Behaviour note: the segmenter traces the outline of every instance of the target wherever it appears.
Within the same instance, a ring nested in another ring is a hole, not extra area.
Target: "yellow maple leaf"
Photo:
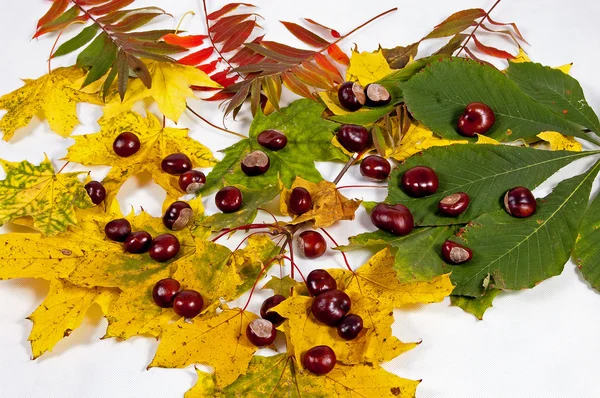
[[[431,130],[417,122],[413,122],[408,130],[402,138],[400,143],[389,156],[399,161],[402,161],[415,154],[423,151],[429,148],[439,146],[445,146],[457,144],[468,144],[468,141],[464,140],[449,140],[437,137]]]
[[[74,136],[75,144],[69,148],[65,159],[86,165],[110,165],[112,168],[104,181],[106,187],[116,194],[117,188],[130,177],[146,171],[150,173],[158,184],[166,190],[169,197],[180,197],[183,193],[178,186],[177,178],[162,171],[161,166],[162,159],[169,154],[181,152],[187,155],[195,167],[212,167],[216,162],[208,148],[188,136],[188,129],[168,128],[163,128],[159,120],[148,111],[146,117],[134,112],[126,112],[112,119],[99,121],[101,129],[99,133],[78,136]],[[112,149],[113,141],[121,133],[126,131],[133,132],[139,137],[141,144],[140,150],[132,156],[126,157],[119,157]]]
[[[123,101],[119,97],[115,97],[107,103],[104,109],[104,119],[110,119],[122,113],[130,110],[136,102],[151,97],[157,104],[162,114],[176,123],[186,108],[186,99],[195,97],[190,86],[199,86],[221,88],[219,84],[211,80],[207,74],[197,68],[177,63],[154,61],[146,61],[148,70],[152,78],[151,88],[147,88],[140,79],[135,79],[130,82]]]
[[[398,280],[396,271],[394,267],[394,257],[387,248],[377,253],[354,273],[345,270],[337,269],[329,270],[330,274],[338,281],[338,289],[343,290],[350,295],[357,294],[375,301],[388,308],[398,308],[408,304],[440,302],[451,293],[454,288],[450,280],[450,273],[438,276],[429,281],[424,281],[405,283]]]
[[[65,68],[57,68],[50,73],[34,80],[30,79],[24,79],[24,86],[10,93],[0,97],[0,108],[8,111],[0,121],[0,130],[4,132],[3,140],[7,141],[12,138],[16,130],[27,125],[38,112],[43,112],[52,130],[64,137],[68,137],[79,122],[76,110],[77,103],[84,102],[101,105],[102,103],[98,95],[87,94],[71,87],[73,82],[86,73],[80,68],[74,66]]]
[[[381,49],[373,52],[358,52],[353,50],[350,60],[350,64],[347,71],[346,77],[346,81],[358,81],[361,85],[365,86],[381,79],[393,72],[383,54]]]
[[[189,390],[184,394],[184,398],[197,398],[214,397],[217,393],[214,379],[213,374],[209,373],[196,369],[197,377],[198,377],[195,385]]]
[[[573,137],[562,135],[561,133],[549,131],[547,131],[539,134],[536,136],[548,143],[551,150],[556,150],[581,151],[583,150],[581,143],[577,142]]]
[[[0,225],[12,220],[22,217],[32,217],[33,223],[25,222],[25,223],[47,235],[52,235],[66,230],[68,226],[77,223],[75,207],[87,208],[93,205],[83,185],[78,179],[82,172],[56,174],[50,161],[47,157],[37,167],[27,161],[17,162],[10,162],[0,159],[0,163],[6,174],[5,180],[0,180]]]
[[[376,364],[390,360],[402,353],[416,347],[415,343],[406,344],[402,342],[392,334],[391,326],[394,320],[391,308],[382,307],[358,294],[353,293],[351,297],[352,307],[349,313],[360,315],[363,319],[364,328],[357,338],[350,341],[345,340],[338,336],[336,329],[322,323],[315,319],[311,311],[312,297],[299,295],[295,293],[272,310],[287,319],[278,329],[284,332],[288,343],[287,347],[288,355],[294,355],[297,361],[301,362],[301,356],[310,348],[320,345],[326,345],[334,349],[338,363],[350,364],[367,363]]]
[[[365,365],[344,366],[338,363],[331,372],[325,375],[317,376],[303,369],[301,365],[285,354],[280,354],[268,357],[254,356],[245,373],[233,383],[219,391],[215,391],[213,381],[211,384],[211,375],[207,373],[199,374],[198,384],[191,390],[187,398],[212,397],[242,397],[251,398],[274,397],[327,397],[348,398],[361,397],[378,398],[382,397],[397,398],[415,398],[416,389],[420,381],[405,379],[388,372],[384,368]]]
[[[340,220],[353,220],[354,218],[356,209],[360,206],[361,200],[349,199],[340,194],[335,184],[327,181],[322,181],[316,184],[298,177],[297,177],[289,190],[284,188],[280,196],[280,212],[285,215],[290,215],[288,208],[289,198],[292,190],[297,187],[302,187],[308,190],[311,196],[313,204],[312,208],[307,212],[301,215],[294,217],[290,224],[298,224],[310,221],[314,221],[314,228],[327,227]]]
[[[238,309],[229,309],[225,307],[220,313],[208,313],[187,322],[182,319],[177,322],[167,326],[162,333],[156,354],[149,367],[159,367],[178,368],[198,363],[210,365],[214,368],[216,376],[216,385],[222,387],[231,383],[244,373],[253,355],[258,348],[247,339],[245,333],[248,323],[257,318],[257,316],[249,312]]]
[[[64,337],[69,336],[71,332],[80,326],[88,310],[94,303],[98,303],[104,310],[107,303],[115,299],[118,294],[114,289],[92,288],[83,288],[58,279],[51,279],[49,292],[43,303],[28,317],[33,323],[33,327],[29,337],[32,347],[33,359],[37,358],[47,351],[51,351],[54,346]]]

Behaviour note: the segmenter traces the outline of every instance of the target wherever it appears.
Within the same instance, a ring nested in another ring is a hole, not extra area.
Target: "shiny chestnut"
[[[492,128],[495,122],[495,115],[492,109],[486,104],[478,102],[467,104],[463,114],[459,118],[457,124],[457,129],[460,134],[464,136],[471,137],[475,136],[477,134],[484,134]]]
[[[377,181],[383,181],[387,179],[391,171],[391,166],[388,160],[382,157],[375,155],[370,155],[363,159],[360,165],[360,171],[361,175],[367,178]]]
[[[452,241],[448,240],[443,243],[442,248],[442,256],[445,260],[447,262],[454,265],[462,264],[471,260],[473,256],[472,250],[467,247]]]
[[[241,168],[244,173],[249,176],[256,176],[261,175],[267,172],[270,166],[270,160],[268,156],[264,151],[256,150],[249,153],[242,159],[241,164]]]
[[[342,146],[345,149],[349,152],[361,152],[366,148],[370,141],[370,132],[363,126],[350,124],[346,124],[341,126],[336,135],[338,141]]]
[[[365,104],[366,100],[364,89],[359,83],[353,82],[344,82],[338,89],[338,99],[343,108],[347,110],[352,112],[358,110]]]
[[[406,235],[410,233],[414,226],[414,220],[410,210],[405,206],[400,204],[392,205],[382,203],[378,203],[374,208],[371,214],[371,221],[376,227],[387,232],[400,236]]]
[[[280,131],[270,129],[272,130],[266,130],[260,133],[257,137],[257,142],[262,146],[266,148],[271,150],[276,151],[280,150],[286,147],[287,143],[287,137]]]
[[[441,214],[451,217],[455,217],[461,214],[466,211],[470,203],[470,199],[468,195],[463,192],[459,192],[447,196],[440,200],[438,204],[438,208]]]
[[[402,190],[407,194],[412,197],[418,198],[434,194],[437,190],[439,185],[439,180],[437,175],[434,170],[426,166],[416,166],[404,172],[401,181]]]
[[[504,205],[506,210],[511,216],[519,218],[525,218],[534,214],[537,208],[537,202],[531,191],[524,187],[515,187],[507,192],[504,197]]]

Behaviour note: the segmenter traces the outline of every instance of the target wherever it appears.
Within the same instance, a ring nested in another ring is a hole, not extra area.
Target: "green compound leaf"
[[[411,234],[404,236],[399,236],[383,231],[368,232],[349,238],[350,244],[339,248],[344,251],[367,248],[378,250],[388,246],[395,257],[394,267],[397,273],[398,279],[402,282],[430,281],[434,277],[441,275],[450,271],[440,256],[442,243],[453,234],[455,229],[451,227],[438,227],[436,228],[423,228],[415,229]]]
[[[516,84],[495,68],[464,59],[452,58],[433,63],[402,86],[405,101],[414,117],[436,133],[447,139],[465,139],[456,132],[457,121],[467,105],[473,102],[483,102],[492,108],[497,119],[492,129],[485,134],[499,141],[513,141],[520,138],[532,137],[544,131],[556,131],[564,134],[590,140],[588,136],[579,129],[577,125],[550,110],[546,105],[536,102],[519,88]]]
[[[600,196],[597,196],[593,201],[586,212],[580,229],[578,238],[574,253],[574,259],[580,270],[583,276],[593,288],[600,291]]]
[[[428,149],[420,156],[411,157],[390,175],[389,192],[386,202],[395,204],[400,203],[408,207],[414,216],[416,225],[427,226],[446,225],[466,223],[483,214],[495,211],[500,207],[503,195],[509,189],[517,185],[524,186],[532,190],[561,168],[578,159],[594,154],[593,152],[544,151],[521,147],[487,145],[457,145],[449,147]],[[418,165],[427,166],[435,170],[439,178],[439,188],[435,194],[422,198],[413,198],[405,194],[399,186],[403,172]],[[438,202],[444,197],[457,192],[465,192],[470,196],[471,202],[467,211],[457,217],[443,217],[437,210]]]
[[[224,150],[225,157],[212,171],[208,176],[206,184],[203,189],[203,193],[207,193],[226,185],[240,185],[252,189],[260,190],[270,185],[277,185],[279,178],[288,189],[297,176],[301,177],[312,182],[320,182],[323,178],[314,165],[315,161],[347,160],[347,156],[339,149],[333,146],[331,141],[339,124],[322,119],[322,113],[325,108],[322,104],[306,99],[302,99],[294,102],[289,106],[268,116],[258,112],[250,128],[249,138],[241,141]],[[270,159],[270,168],[266,173],[260,176],[248,177],[241,170],[240,163],[244,156],[254,150],[260,150],[266,153]],[[269,129],[279,130],[286,135],[288,142],[284,149],[277,151],[270,150],[259,145],[256,137],[263,131]]]
[[[591,170],[584,174],[566,180],[557,185],[551,194],[539,200],[536,213],[527,218],[522,219],[511,217],[504,209],[482,216],[472,221],[456,239],[460,243],[469,247],[473,252],[473,258],[470,262],[454,267],[450,278],[456,285],[453,294],[474,297],[481,297],[489,287],[505,290],[515,290],[533,287],[541,281],[561,273],[572,252],[580,225],[587,205],[592,184],[600,168],[599,162]]]
[[[513,81],[528,95],[536,101],[543,104],[566,119],[595,132],[600,132],[600,123],[598,117],[586,101],[582,88],[577,80],[559,70],[536,63],[527,62],[523,63],[511,63],[507,71],[508,77]]]
[[[0,159],[0,164],[4,169],[6,176],[0,183],[0,225],[17,218],[29,216],[33,218],[33,226],[46,235],[53,235],[66,230],[68,226],[76,224],[75,207],[82,208],[89,208],[93,205],[83,185],[78,178],[82,173],[55,173],[52,163],[47,157],[38,167],[26,161],[18,162],[8,162]]]

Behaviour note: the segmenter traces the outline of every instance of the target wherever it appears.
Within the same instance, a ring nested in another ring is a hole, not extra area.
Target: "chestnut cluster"
[[[368,148],[371,141],[371,134],[364,126],[349,124],[345,124],[340,127],[336,134],[336,138],[343,148],[350,152],[361,152]],[[391,172],[391,165],[385,158],[375,155],[371,155],[364,158],[360,165],[360,172],[362,176],[375,181],[385,181]]]
[[[261,306],[260,311],[261,318],[255,319],[249,323],[246,329],[246,336],[251,343],[259,347],[263,347],[271,345],[274,341],[277,335],[276,327],[283,323],[285,319],[276,312],[270,310],[278,305],[286,299],[283,295],[275,295],[266,299]]]
[[[172,175],[179,176],[178,184],[181,190],[189,194],[194,194],[200,190],[204,185],[206,181],[206,177],[201,171],[195,170],[193,168],[192,162],[188,156],[182,153],[174,153],[165,157],[161,162],[161,169],[165,172]]]
[[[108,238],[117,242],[122,242],[125,250],[129,253],[138,254],[148,252],[150,257],[154,260],[160,262],[165,262],[176,256],[180,249],[180,243],[177,237],[171,234],[161,234],[153,238],[147,231],[140,231],[132,232],[130,224],[128,220],[122,218],[110,221],[105,226],[105,233]]]
[[[180,282],[172,278],[166,278],[157,282],[153,288],[152,293],[153,300],[158,307],[165,308],[172,308],[176,314],[185,318],[190,319],[196,317],[201,311],[204,304],[202,295],[197,291],[190,289],[181,290],[181,286]]]
[[[387,89],[380,84],[372,83],[363,88],[359,83],[347,81],[340,85],[338,89],[338,99],[341,105],[347,110],[353,112],[358,110],[363,106],[375,107],[387,105],[391,102],[391,97]]]
[[[371,221],[378,228],[396,235],[401,236],[409,234],[414,226],[414,219],[409,209],[401,204],[392,205],[379,202],[374,208],[371,214]],[[416,198],[425,197],[436,193],[440,182],[434,170],[425,166],[417,166],[407,170],[401,177],[400,186],[407,195]],[[530,216],[536,212],[537,203],[531,191],[524,187],[515,187],[506,192],[504,199],[504,204],[506,212],[514,217],[522,218]],[[437,207],[440,214],[450,217],[456,217],[465,212],[470,204],[470,197],[465,192],[458,192],[447,196],[439,201]],[[448,240],[443,243],[441,253],[445,261],[454,265],[462,264],[471,260],[473,256],[472,250],[467,247],[453,241]]]
[[[257,176],[265,174],[270,169],[270,158],[263,150],[254,150],[247,154],[241,161],[240,166],[242,171],[248,176]],[[287,137],[280,131],[271,129],[261,132],[257,137],[257,142],[263,147],[273,151],[278,151],[284,148],[287,144]]]

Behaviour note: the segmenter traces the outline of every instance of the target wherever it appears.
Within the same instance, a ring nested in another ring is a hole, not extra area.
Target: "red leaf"
[[[227,87],[236,82],[239,76],[238,75],[230,76],[232,77],[227,77],[227,76],[230,72],[230,70],[228,69],[214,74],[210,76],[211,79],[224,87]]]
[[[208,36],[206,35],[198,35],[180,36],[176,34],[166,34],[162,39],[166,42],[170,44],[178,45],[189,49],[201,45]]]
[[[246,47],[244,47],[234,55],[230,58],[229,62],[234,64],[243,65],[248,64],[248,60],[251,59],[257,55],[254,51]],[[263,35],[253,39],[252,43],[256,44],[261,42],[265,35]]]
[[[89,6],[101,4],[105,3],[109,0],[78,0],[77,3],[82,6]]]
[[[334,64],[324,55],[320,53],[315,53],[314,58],[318,65],[322,68],[330,72],[333,78],[336,83],[342,83],[344,80],[340,72]]]
[[[257,53],[274,61],[283,64],[290,65],[294,65],[308,58],[298,58],[286,55],[272,50],[263,45],[259,44],[250,43],[246,43],[246,47]]]
[[[127,6],[131,4],[135,0],[112,0],[110,2],[100,6],[89,9],[88,13],[92,15],[104,15],[114,11],[116,11]]]
[[[290,72],[283,72],[281,76],[283,83],[289,90],[298,95],[302,97],[309,98],[313,97],[313,93],[310,90],[308,86],[297,78]]]
[[[467,47],[464,48],[464,49],[467,54],[474,60],[482,64],[483,65],[487,65],[495,68],[496,67],[492,64],[486,61],[482,60],[475,56],[473,52]]]
[[[255,25],[255,21],[247,21],[240,24],[234,35],[227,40],[223,45],[221,51],[225,53],[236,49],[240,47],[249,37],[251,35]]]
[[[209,74],[215,71],[219,62],[220,62],[220,59],[218,59],[208,63],[210,64],[205,64],[196,66],[196,68],[206,73],[207,74]]]
[[[329,56],[337,62],[343,65],[344,65],[348,66],[350,61],[348,57],[336,44],[331,44],[327,49]]]
[[[78,22],[84,22],[88,20],[88,15],[86,14],[77,17],[78,11],[73,9],[76,7],[72,7],[56,19],[42,26],[35,34],[33,38],[39,37],[45,34],[63,29],[69,26],[70,24]],[[67,13],[70,13],[69,17],[61,21],[60,18]],[[72,9],[75,12],[71,12]]]
[[[296,59],[299,61],[306,60],[312,57],[316,53],[313,51],[299,49],[279,43],[271,41],[263,41],[261,44],[266,48],[281,54],[282,55]]]
[[[516,24],[514,23],[502,23],[494,21],[488,15],[487,20],[494,25],[501,26],[511,26],[514,30],[518,38],[522,41],[528,44],[520,32]]]
[[[209,28],[210,33],[216,35],[221,33],[231,27],[236,25],[240,23],[249,17],[253,15],[258,15],[256,14],[241,14],[237,15],[234,15],[222,18]]]
[[[164,13],[148,12],[138,13],[127,16],[118,23],[113,25],[106,25],[104,28],[109,31],[114,32],[128,32],[132,30],[136,29],[144,25],[160,15],[164,15]]]
[[[478,50],[485,54],[495,57],[503,59],[514,59],[515,56],[507,52],[493,47],[487,46],[483,44],[477,39],[475,35],[471,36]]]
[[[314,33],[303,27],[297,24],[290,22],[280,21],[294,36],[303,42],[311,46],[316,47],[322,47],[326,46],[330,43]]]
[[[324,69],[318,68],[320,67],[316,64],[310,61],[306,61],[301,64],[307,70],[312,72],[316,75],[321,76],[331,87],[335,86],[335,80],[333,75],[328,71]]]
[[[338,31],[328,27],[313,20],[308,18],[305,18],[305,22],[306,21],[311,24],[315,25],[322,28],[326,30],[330,33],[332,37],[336,38],[340,38],[341,36],[339,32]]]
[[[453,14],[441,23],[435,27],[433,31],[423,38],[425,39],[438,38],[452,36],[463,31],[474,24],[476,19],[483,17],[487,14],[484,9],[468,9],[457,12]]]
[[[254,25],[256,21],[246,21],[239,24],[232,25],[223,30],[220,31],[213,35],[212,34],[212,39],[214,43],[219,43],[224,42],[228,40],[237,35],[239,31],[246,28],[249,25]]]
[[[229,93],[219,92],[208,98],[204,99],[206,101],[218,101],[227,100],[231,98],[236,94],[234,93]],[[192,89],[197,90],[196,86],[192,86]]]
[[[200,64],[207,59],[212,55],[214,51],[214,47],[207,47],[209,48],[202,49],[194,53],[188,55],[180,59],[178,62],[185,65],[195,66]]]
[[[41,17],[37,24],[38,30],[42,26],[60,16],[66,9],[69,3],[69,0],[56,0],[52,5],[45,15]]]
[[[255,7],[254,5],[247,3],[229,3],[231,4],[226,4],[225,6],[218,10],[209,14],[207,17],[209,20],[213,20],[217,19],[226,14],[236,9],[240,6]]]

